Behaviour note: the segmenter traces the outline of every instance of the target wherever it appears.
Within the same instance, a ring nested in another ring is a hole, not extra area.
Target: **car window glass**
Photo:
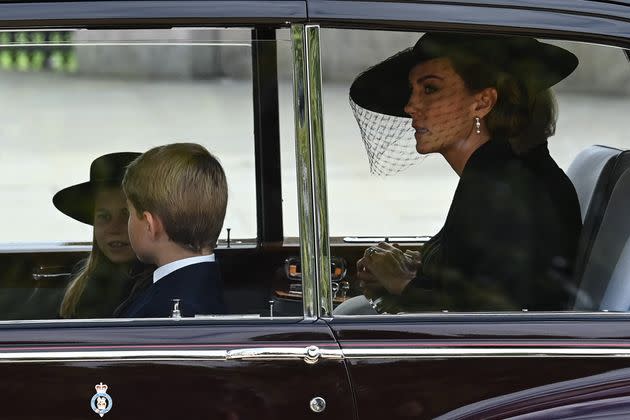
[[[0,189],[3,205],[0,227],[0,266],[4,267],[0,298],[3,303],[0,319],[58,319],[61,302],[72,280],[89,268],[93,240],[109,250],[98,257],[114,264],[96,271],[103,288],[87,286],[78,295],[90,301],[77,303],[82,310],[69,317],[102,318],[135,293],[137,275],[143,277],[143,287],[152,283],[152,269],[141,263],[117,267],[115,259],[135,259],[126,234],[128,212],[124,196],[118,188],[90,190],[85,184],[107,174],[99,173],[97,161],[116,168],[118,185],[126,167],[135,157],[125,152],[143,152],[160,145],[183,142],[200,144],[218,159],[227,177],[228,205],[218,239],[217,253],[224,286],[221,294],[229,315],[270,316],[269,298],[274,278],[285,278],[283,261],[256,254],[257,235],[253,99],[252,52],[254,43],[273,43],[281,56],[290,57],[290,43],[287,37],[273,41],[252,41],[252,29],[177,28],[166,30],[109,30],[17,31],[0,33],[0,82],[11,101],[2,116],[3,152],[0,156]],[[283,315],[301,315],[301,298],[293,297],[291,310]],[[61,197],[55,195],[71,186],[79,186]],[[108,279],[121,277],[120,283],[110,287]],[[175,302],[170,303],[163,316],[170,316]],[[203,315],[190,309],[184,316]],[[291,102],[291,90],[282,93]],[[182,296],[181,309],[188,305]]]
[[[278,50],[278,87],[279,91],[280,123],[281,155],[281,174],[283,197],[283,226],[285,241],[295,242],[299,235],[298,214],[291,209],[297,208],[297,189],[296,172],[295,131],[293,108],[293,80],[292,53],[290,49]],[[290,39],[290,29],[280,29],[275,32],[278,39]]]
[[[84,180],[91,160],[107,152],[124,151],[143,151],[153,146],[178,141],[188,141],[202,143],[218,155],[230,176],[248,181],[231,185],[230,211],[226,215],[225,225],[236,238],[255,238],[255,200],[253,174],[254,161],[252,136],[251,53],[250,30],[184,30],[149,31],[5,32],[1,57],[3,82],[8,90],[18,89],[12,97],[17,101],[5,114],[2,188],[13,195],[6,202],[1,230],[5,242],[60,241],[90,241],[90,227],[76,223],[50,205],[52,194],[65,186]],[[228,120],[225,116],[239,114],[238,122],[218,124],[212,122]]]
[[[625,151],[630,144],[624,122],[630,111],[630,66],[622,48],[557,40],[475,36],[476,43],[459,34],[434,34],[322,29],[322,59],[324,119],[328,183],[331,254],[347,264],[346,293],[336,296],[335,304],[359,295],[335,314],[549,310],[629,310],[630,293],[622,278],[626,256],[627,222],[618,213],[625,211],[624,193]],[[609,159],[620,159],[613,170],[610,163],[602,175],[613,183],[607,188],[597,184],[601,169]],[[482,148],[473,147],[468,154],[458,152],[486,134]],[[426,35],[425,43],[405,52]],[[497,101],[500,112],[490,113]],[[494,56],[482,50],[485,44]]]

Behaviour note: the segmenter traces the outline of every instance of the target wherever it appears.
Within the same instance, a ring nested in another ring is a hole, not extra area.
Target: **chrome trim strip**
[[[53,362],[96,361],[100,362],[115,361],[154,361],[187,360],[221,361],[236,360],[307,360],[307,347],[263,347],[261,348],[246,348],[226,350],[117,350],[95,351],[54,351],[8,352],[0,353],[0,363]],[[536,348],[453,348],[377,349],[373,348],[357,349],[318,349],[318,358],[329,360],[392,359],[441,359],[464,358],[526,358],[557,357],[574,358],[578,357],[599,358],[609,357],[620,358],[630,358],[630,347],[624,348],[556,348],[538,347]]]
[[[4,243],[0,243],[0,254],[16,254],[45,253],[63,253],[80,252],[87,253],[91,251],[92,247],[91,243],[65,242],[31,242],[17,243],[8,242]],[[239,238],[231,240],[230,248],[249,249],[254,249],[256,246],[256,239],[250,238]],[[219,239],[217,249],[227,249],[226,241],[223,239]]]
[[[37,281],[47,279],[51,279],[68,277],[73,273],[69,272],[63,272],[65,273],[46,274],[34,273],[32,274],[32,278]]]
[[[361,321],[366,323],[353,324],[355,327],[364,325],[370,322],[377,322],[382,325],[391,322],[395,323],[402,319],[407,321],[414,320],[420,323],[439,322],[469,322],[477,325],[495,322],[499,319],[503,322],[525,322],[529,321],[554,323],[567,321],[576,322],[598,322],[605,321],[626,322],[630,321],[630,312],[504,312],[450,313],[429,312],[423,313],[388,315],[335,315],[333,325],[345,325],[349,322]],[[211,316],[184,318],[177,320],[170,318],[97,318],[75,319],[45,319],[23,320],[0,320],[0,327],[15,327],[23,325],[47,327],[51,326],[60,327],[70,327],[83,326],[87,324],[111,324],[115,326],[128,325],[132,324],[138,326],[152,326],[158,322],[163,326],[165,322],[175,325],[183,323],[192,324],[202,323],[207,325],[208,321],[233,321],[232,316],[215,315]],[[301,322],[304,318],[300,316],[292,316],[290,317],[274,317],[273,321],[288,322]],[[247,319],[248,322],[267,322],[272,320],[267,316],[254,319]]]
[[[4,320],[0,321],[0,329],[3,327],[16,327],[22,325],[48,327],[52,326],[59,327],[66,327],[71,328],[88,324],[110,324],[117,327],[130,325],[148,327],[174,326],[183,324],[190,325],[208,325],[209,321],[216,322],[214,325],[223,325],[227,322],[241,321],[245,321],[254,325],[268,323],[272,321],[279,324],[286,323],[296,323],[302,321],[303,317],[299,316],[283,317],[277,317],[273,318],[256,316],[250,318],[251,314],[228,314],[224,315],[207,315],[191,317],[186,317],[177,319],[173,318],[99,318],[73,319],[46,319],[24,320]]]
[[[401,349],[385,348],[343,349],[344,359],[403,359],[426,358],[480,358],[503,357],[515,357],[519,358],[528,357],[630,357],[630,346],[626,348],[548,348],[544,347],[532,348],[423,348]]]
[[[129,360],[179,360],[183,359],[188,360],[218,360],[220,361],[227,360],[227,350],[180,350],[176,351],[168,350],[119,350],[109,351],[76,351],[12,352],[0,353],[0,363],[19,362],[71,361],[106,361]]]
[[[307,320],[315,320],[317,316],[317,309],[315,303],[316,264],[310,259],[316,254],[315,221],[315,217],[313,213],[313,200],[311,162],[310,135],[309,118],[310,112],[309,105],[306,68],[306,55],[305,28],[303,24],[293,24],[291,28],[291,32],[293,56],[293,83],[295,134],[296,166],[299,236],[301,261],[304,317]]]
[[[236,360],[301,360],[306,361],[308,355],[306,347],[270,347],[268,348],[247,348],[227,350],[116,350],[94,351],[54,351],[10,352],[0,353],[0,363],[49,362],[96,361],[100,362],[113,361],[153,361],[186,360],[221,361]],[[318,358],[332,360],[343,360],[343,355],[340,349],[318,349]]]
[[[54,242],[30,242],[18,243],[6,242],[0,244],[0,254],[17,253],[30,253],[53,252],[91,252],[91,244],[87,243]]]
[[[305,36],[307,56],[307,92],[310,115],[309,122],[310,126],[312,178],[313,186],[313,205],[315,240],[315,255],[316,273],[315,294],[319,303],[317,310],[320,317],[331,318],[333,309],[331,283],[331,266],[329,238],[325,156],[322,103],[322,79],[321,74],[319,25],[305,25]]]
[[[414,319],[420,322],[428,322],[437,320],[443,322],[455,322],[464,321],[477,324],[491,322],[496,322],[496,318],[512,322],[524,322],[530,319],[539,322],[542,320],[553,322],[570,320],[595,321],[607,320],[608,321],[612,318],[617,318],[624,321],[630,320],[630,312],[592,311],[586,311],[582,312],[574,311],[547,311],[533,312],[522,310],[523,311],[487,312],[457,312],[439,311],[410,313],[363,315],[335,315],[334,319],[341,324],[350,321],[361,320],[369,322],[392,323],[397,323],[401,319],[409,320]]]
[[[21,47],[59,47],[100,46],[98,47],[109,46],[181,46],[231,46],[246,47],[251,49],[252,45],[249,43],[205,41],[195,42],[171,42],[167,41],[163,42],[140,41],[136,42],[129,41],[111,42],[79,42],[57,43],[0,43],[0,48],[13,48],[17,49]]]

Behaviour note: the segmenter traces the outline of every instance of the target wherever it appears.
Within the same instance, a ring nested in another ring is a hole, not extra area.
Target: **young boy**
[[[197,314],[216,314],[225,312],[220,274],[213,252],[224,220],[227,202],[227,184],[224,172],[219,162],[201,145],[189,143],[178,143],[153,148],[140,156],[128,166],[122,183],[129,211],[128,231],[131,245],[140,261],[158,266],[153,275],[153,284],[133,300],[120,315],[124,317],[168,317],[172,315],[175,304],[174,299],[179,299],[178,308],[183,316],[193,316]]]

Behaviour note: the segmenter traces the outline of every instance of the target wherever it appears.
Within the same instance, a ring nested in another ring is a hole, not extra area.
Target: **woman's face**
[[[421,63],[412,68],[409,74],[409,79],[411,94],[407,104],[403,110],[412,117],[412,125],[415,130],[416,148],[417,152],[423,154],[438,152],[443,154],[463,143],[473,133],[474,125],[475,96],[468,91],[463,80],[455,71],[449,59],[445,58],[436,58]]]
[[[129,215],[124,194],[120,188],[107,188],[97,192],[95,199],[94,230],[94,234],[96,242],[99,248],[108,259],[114,263],[119,264],[133,262],[136,258],[132,248],[131,248],[127,231],[127,224]]]

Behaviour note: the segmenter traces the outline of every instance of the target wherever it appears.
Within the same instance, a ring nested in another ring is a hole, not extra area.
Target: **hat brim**
[[[521,37],[502,37],[494,36],[478,37],[455,34],[425,34],[414,47],[405,49],[370,68],[358,76],[353,82],[350,89],[350,96],[355,103],[368,110],[382,114],[408,118],[404,108],[410,96],[408,77],[410,71],[417,64],[433,58],[448,57],[448,48],[452,49],[456,42],[469,44],[458,48],[471,54],[470,50],[483,51],[494,54],[494,60],[502,50],[506,62],[504,70],[523,82],[531,92],[538,92],[553,86],[573,72],[578,64],[578,59],[574,54],[560,47],[540,42],[533,38]],[[426,39],[430,47],[425,49],[423,43]],[[438,45],[441,41],[445,45]]]
[[[58,210],[70,217],[78,221],[92,226],[94,222],[95,198],[97,191],[109,188],[120,188],[120,182],[85,182],[80,184],[74,185],[63,189],[57,192],[53,197],[53,204]]]
[[[350,96],[355,103],[365,109],[382,114],[403,117],[410,117],[403,111],[410,95],[408,78],[409,72],[414,64],[414,58],[411,47],[392,56],[363,72],[355,79],[350,88]]]

